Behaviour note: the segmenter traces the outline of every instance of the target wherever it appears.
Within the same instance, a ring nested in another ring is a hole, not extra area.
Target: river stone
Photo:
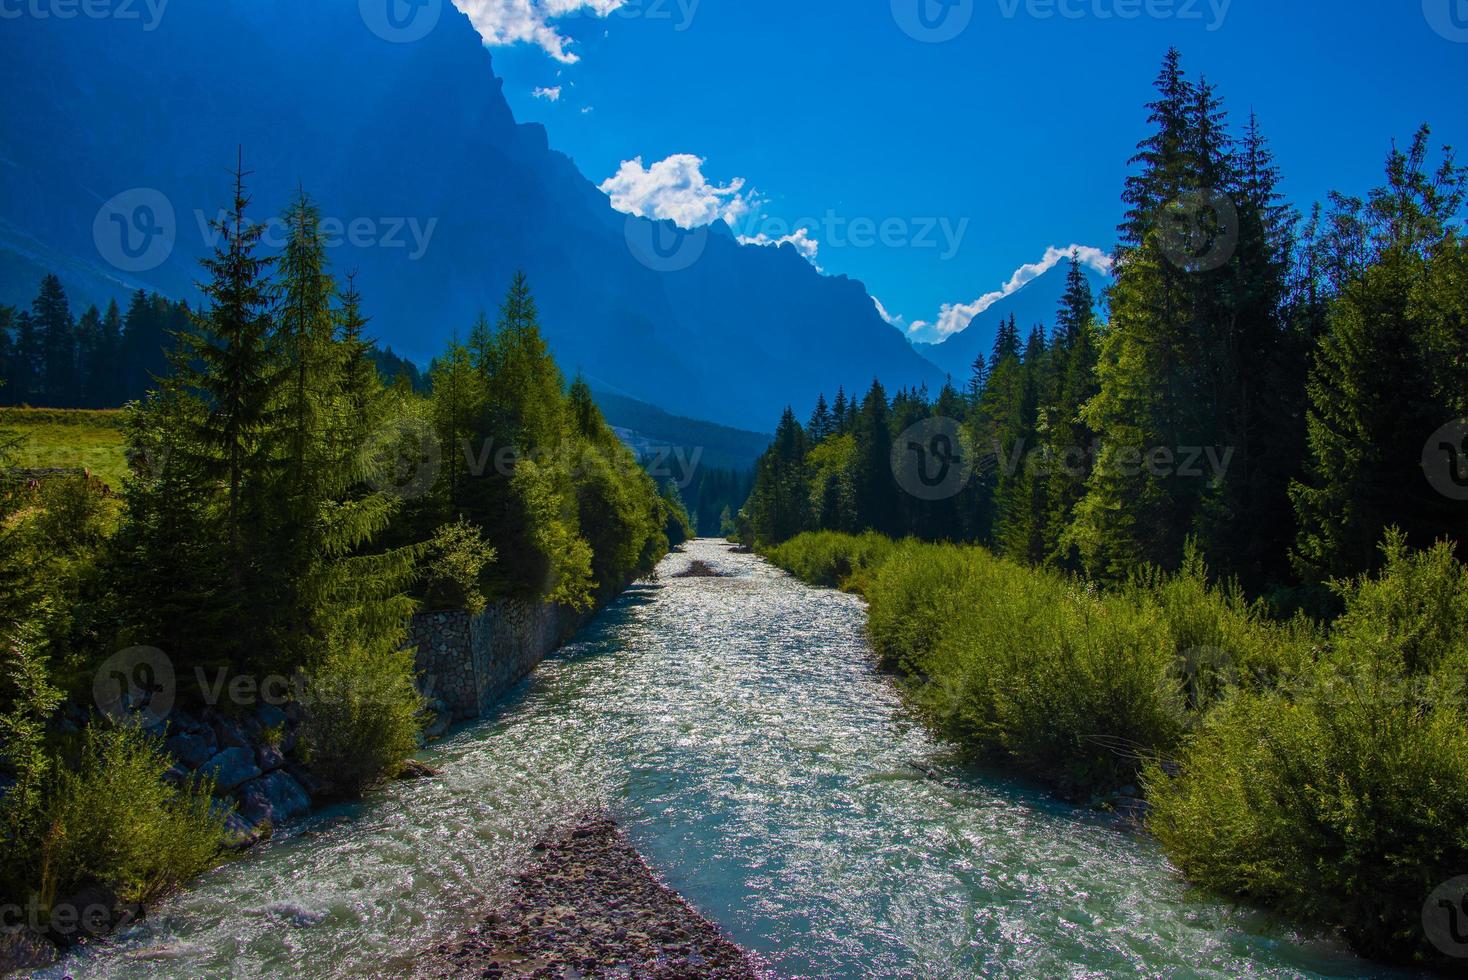
[[[199,734],[178,734],[168,739],[164,746],[165,750],[187,769],[194,770],[203,765],[217,754],[218,748],[212,732],[207,735]]]
[[[233,719],[215,713],[211,721],[214,732],[217,736],[219,745],[226,748],[251,748],[252,744],[249,736],[242,725]]]
[[[199,768],[200,775],[214,778],[216,794],[227,793],[244,783],[261,775],[260,769],[255,765],[253,752],[241,747],[233,747],[221,751]]]
[[[256,763],[262,772],[270,773],[280,769],[284,766],[285,760],[280,750],[267,743],[261,743],[255,750]]]
[[[27,927],[0,929],[0,977],[14,972],[38,969],[53,965],[59,958],[59,951],[52,942]]]
[[[117,929],[142,919],[143,907],[135,903],[124,903],[112,889],[93,883],[53,903],[50,915],[51,921],[50,938],[61,947],[65,948],[103,937]]]
[[[260,826],[268,823],[271,827],[276,827],[305,815],[309,811],[310,801],[304,789],[286,772],[274,772],[269,775],[246,784],[239,792],[241,816],[251,823]]]

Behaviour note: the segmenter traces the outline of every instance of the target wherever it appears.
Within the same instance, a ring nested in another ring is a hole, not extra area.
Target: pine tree
[[[840,386],[834,403],[832,416],[833,434],[844,434],[849,430],[850,410],[844,386]]]
[[[835,427],[831,413],[823,393],[818,396],[818,400],[807,428],[808,437],[813,444],[818,444],[833,434]]]
[[[809,529],[811,522],[809,490],[806,483],[805,469],[808,446],[806,435],[791,409],[787,407],[776,429],[774,440],[757,465],[756,483],[748,505],[751,526],[757,543],[778,544]]]
[[[192,329],[183,334],[183,345],[173,358],[176,374],[205,407],[208,414],[190,421],[196,428],[177,448],[192,452],[203,477],[225,487],[221,540],[230,583],[222,589],[221,604],[236,608],[238,619],[221,642],[238,651],[267,649],[271,638],[261,633],[272,619],[266,612],[282,600],[262,584],[276,579],[266,564],[270,558],[251,547],[253,530],[273,512],[279,465],[272,438],[278,424],[277,409],[282,377],[272,334],[273,289],[266,278],[275,261],[256,254],[265,227],[248,221],[244,167],[236,169],[233,201],[228,216],[213,223],[219,240],[213,254],[201,261],[210,279],[200,285],[207,304],[192,320]]]
[[[893,435],[890,422],[890,407],[885,390],[879,381],[874,380],[852,424],[856,450],[854,482],[857,511],[860,525],[890,535],[900,534],[898,489],[892,469],[891,455]]]
[[[1209,201],[1232,194],[1231,156],[1221,108],[1207,83],[1195,87],[1184,79],[1178,53],[1169,52],[1157,82],[1158,98],[1149,106],[1154,132],[1140,143],[1124,195],[1128,209],[1114,263],[1117,280],[1111,296],[1111,319],[1098,369],[1100,390],[1085,408],[1084,422],[1100,435],[1102,449],[1064,546],[1075,546],[1092,574],[1120,577],[1144,563],[1171,569],[1182,560],[1184,540],[1197,532],[1217,487],[1202,476],[1186,476],[1168,467],[1188,447],[1221,448],[1233,379],[1234,320],[1228,298],[1233,273],[1227,262],[1193,269],[1178,252],[1176,221],[1206,225],[1227,215],[1207,215]]]
[[[123,405],[127,397],[123,386],[122,363],[122,345],[123,319],[117,301],[109,301],[108,308],[102,322],[101,338],[95,360],[88,370],[89,384],[95,387],[95,396],[98,406],[106,408],[117,408]]]
[[[980,354],[972,364],[970,378],[966,388],[966,394],[972,407],[976,407],[980,401],[987,379],[989,371],[988,361],[984,355]]]
[[[98,390],[100,378],[93,374],[106,369],[100,360],[102,344],[102,322],[100,310],[94,305],[89,307],[76,324],[75,337],[77,352],[77,368],[75,392],[67,407],[88,408],[104,407],[100,400]]]
[[[8,381],[12,389],[11,398],[15,404],[41,404],[44,399],[44,365],[45,361],[43,337],[35,319],[29,311],[19,311],[16,315],[16,329],[13,375]]]
[[[484,475],[470,471],[471,459],[476,467],[487,464],[480,454],[499,452],[500,446],[475,444],[475,438],[480,432],[487,397],[485,376],[476,368],[469,350],[455,335],[442,356],[433,362],[430,372],[433,393],[432,410],[438,440],[443,449],[441,481],[446,495],[446,511],[440,516],[446,521],[462,517],[469,502],[470,480]]]
[[[5,389],[9,387],[13,393],[17,379],[18,369],[15,341],[11,337],[16,325],[15,318],[16,311],[13,307],[0,305],[0,405],[14,404],[7,396]]]
[[[1046,451],[1049,468],[1049,493],[1044,544],[1047,559],[1069,570],[1079,570],[1079,555],[1063,539],[1074,518],[1074,511],[1085,492],[1096,435],[1085,422],[1082,410],[1098,392],[1096,369],[1100,351],[1092,290],[1076,254],[1071,256],[1066,288],[1057,315],[1057,328],[1052,352],[1056,377],[1055,397],[1048,409],[1049,430]]]
[[[1188,175],[1194,171],[1189,153],[1188,112],[1193,100],[1192,85],[1184,78],[1180,52],[1173,47],[1167,54],[1155,85],[1159,96],[1147,106],[1152,134],[1143,140],[1129,165],[1141,168],[1127,179],[1123,197],[1127,210],[1120,230],[1120,242],[1117,252],[1118,265],[1124,264],[1129,253],[1140,246],[1155,226],[1164,207],[1192,185]]]
[[[279,264],[281,280],[275,339],[283,362],[280,413],[285,428],[286,444],[279,450],[283,452],[285,520],[296,524],[315,520],[320,498],[320,482],[330,476],[323,472],[327,462],[321,454],[332,451],[324,445],[331,399],[339,387],[342,352],[336,342],[337,324],[332,306],[337,288],[327,269],[325,246],[320,229],[320,212],[302,190],[285,214],[287,241]]]
[[[1049,401],[1051,368],[1043,328],[1036,326],[1028,337],[1023,358],[1017,363],[1012,355],[1001,362],[1000,369],[1015,369],[1014,382],[1008,388],[1009,402],[1004,411],[1007,423],[1000,437],[1001,444],[1009,447],[1010,465],[1000,473],[996,494],[998,518],[995,534],[997,551],[1018,561],[1039,562],[1045,557],[1049,462],[1042,453],[1041,405]]]
[[[60,407],[75,405],[78,395],[77,372],[77,341],[74,322],[62,284],[55,275],[47,275],[43,280],[38,294],[32,305],[32,315],[36,329],[40,331],[43,355],[41,399],[44,405]]]
[[[1331,308],[1309,380],[1308,475],[1291,488],[1300,527],[1294,558],[1298,571],[1309,582],[1354,575],[1377,566],[1381,538],[1387,525],[1399,525],[1414,543],[1424,547],[1441,534],[1462,532],[1462,512],[1427,483],[1422,467],[1423,442],[1442,425],[1462,415],[1462,354],[1441,363],[1439,341],[1454,334],[1465,318],[1460,288],[1444,290],[1434,268],[1461,268],[1461,243],[1454,222],[1468,191],[1468,172],[1456,166],[1450,153],[1435,174],[1426,171],[1429,133],[1424,127],[1406,153],[1393,146],[1387,162],[1387,185],[1373,192],[1368,205],[1344,203],[1363,235],[1366,268],[1348,281]],[[1455,454],[1443,466],[1459,464]]]

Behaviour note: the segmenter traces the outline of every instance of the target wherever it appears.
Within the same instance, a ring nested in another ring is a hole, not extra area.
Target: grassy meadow
[[[69,468],[86,469],[116,490],[120,490],[127,469],[122,411],[116,410],[80,410],[8,408],[0,410],[0,430],[8,430],[20,438],[16,464],[24,469]]]

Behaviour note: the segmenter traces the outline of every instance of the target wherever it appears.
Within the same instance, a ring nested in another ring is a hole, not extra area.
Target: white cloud
[[[936,344],[967,328],[973,319],[1001,300],[1013,294],[1075,253],[1082,264],[1102,274],[1111,275],[1112,261],[1108,254],[1096,247],[1073,245],[1063,248],[1051,246],[1039,261],[1021,266],[999,290],[987,294],[969,303],[944,303],[935,324],[921,320],[913,322],[908,329],[909,338]]]
[[[676,154],[645,168],[641,156],[622,163],[617,173],[602,183],[599,188],[610,197],[612,206],[618,211],[660,220],[671,220],[686,229],[709,225],[720,220],[732,225],[752,207],[754,197],[744,192],[744,179],[738,178],[723,186],[709,182],[701,171],[706,160],[691,154]]]
[[[562,86],[555,86],[553,87],[537,87],[532,93],[535,98],[545,99],[552,102],[558,102],[562,93]]]
[[[754,236],[739,236],[737,240],[742,245],[762,246],[766,247],[790,244],[808,261],[819,270],[819,266],[816,262],[819,250],[819,242],[810,237],[810,230],[802,226],[790,234],[779,237],[773,237],[763,231]]]
[[[629,0],[454,0],[455,4],[470,20],[487,46],[502,46],[524,43],[536,45],[557,61],[569,64],[579,62],[579,57],[568,49],[572,41],[560,33],[552,21],[569,16],[587,14],[604,18],[625,5]]]

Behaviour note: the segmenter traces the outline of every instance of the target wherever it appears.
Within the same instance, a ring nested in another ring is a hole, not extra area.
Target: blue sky
[[[1255,108],[1280,158],[1287,195],[1304,209],[1334,188],[1357,194],[1376,184],[1390,139],[1406,140],[1421,121],[1432,123],[1438,143],[1468,144],[1468,0],[923,0],[939,41],[923,41],[916,0],[848,0],[811,3],[765,0],[457,0],[485,34],[517,117],[544,123],[552,141],[623,207],[692,224],[727,215],[738,234],[763,241],[791,235],[824,271],[861,278],[897,322],[931,339],[943,305],[971,304],[1012,281],[1017,269],[1073,244],[1111,249],[1127,160],[1145,129],[1144,104],[1166,48],[1177,44],[1191,77],[1204,73],[1219,86],[1237,122]],[[937,4],[954,4],[944,20]]]

